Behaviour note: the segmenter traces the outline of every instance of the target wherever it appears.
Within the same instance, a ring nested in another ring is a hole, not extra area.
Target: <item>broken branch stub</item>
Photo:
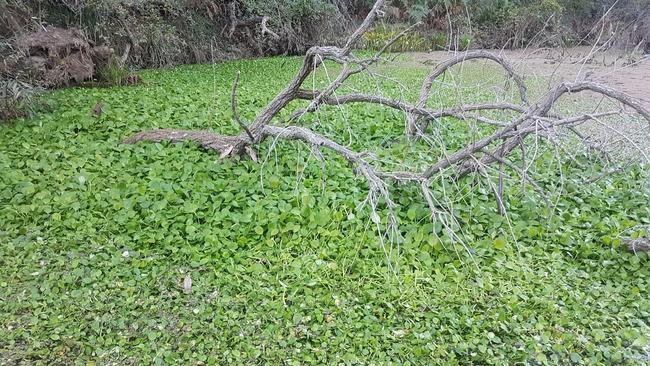
[[[256,25],[260,26],[261,35],[264,37],[268,35],[276,40],[280,39],[280,36],[272,30],[270,28],[267,23],[272,19],[268,16],[258,16],[245,19],[237,19],[237,6],[236,1],[232,0],[228,5],[228,9],[229,17],[230,24],[228,33],[228,37],[232,38],[237,28],[245,27],[251,27]]]

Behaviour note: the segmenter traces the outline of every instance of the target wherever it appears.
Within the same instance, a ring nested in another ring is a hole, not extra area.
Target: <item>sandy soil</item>
[[[494,52],[502,55],[509,59],[521,73],[528,77],[534,76],[542,78],[553,84],[562,80],[589,80],[605,84],[627,93],[641,100],[650,109],[650,56],[643,57],[639,54],[631,55],[615,51],[597,52],[588,47],[574,47],[566,49],[495,50]],[[416,64],[434,64],[449,57],[451,53],[443,51],[436,51],[427,53],[411,53],[407,55],[407,60]]]

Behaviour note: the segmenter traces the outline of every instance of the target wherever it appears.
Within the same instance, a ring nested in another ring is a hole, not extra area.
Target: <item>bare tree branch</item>
[[[255,141],[254,137],[244,122],[240,119],[237,111],[236,94],[238,84],[240,76],[239,70],[236,74],[231,91],[231,109],[233,118],[247,134],[249,137],[251,142]]]
[[[502,66],[510,77],[512,78],[519,88],[520,97],[524,104],[528,104],[527,91],[526,87],[522,79],[514,70],[510,63],[501,57],[486,51],[479,50],[462,53],[438,64],[424,80],[421,89],[419,98],[416,104],[416,108],[424,108],[429,98],[430,93],[434,80],[454,65],[473,59],[484,59],[491,60]],[[407,114],[407,129],[406,133],[408,137],[413,137],[416,133],[418,116],[413,114]]]
[[[372,75],[370,67],[380,60],[382,54],[411,27],[387,42],[377,54],[367,59],[358,59],[351,53],[352,48],[377,17],[386,0],[377,0],[372,9],[361,24],[350,36],[342,48],[331,46],[314,46],[306,52],[302,65],[294,77],[257,115],[249,125],[240,119],[237,110],[236,94],[239,80],[239,72],[235,78],[231,92],[231,106],[233,118],[243,130],[238,136],[226,136],[207,131],[196,131],[163,129],[140,132],[123,141],[130,144],[142,141],[191,141],[207,149],[218,151],[221,158],[246,153],[257,160],[253,147],[267,139],[303,141],[316,156],[321,156],[321,150],[327,149],[345,159],[356,174],[364,178],[368,185],[369,192],[365,201],[371,208],[371,219],[379,226],[378,211],[387,212],[384,222],[388,231],[380,237],[399,235],[390,188],[394,183],[417,184],[430,210],[432,220],[440,220],[454,237],[452,226],[456,225],[452,209],[446,214],[428,187],[437,178],[443,185],[471,173],[483,174],[492,183],[488,168],[498,169],[497,186],[491,185],[497,198],[499,211],[505,213],[503,192],[504,178],[507,167],[521,178],[522,188],[528,183],[551,207],[550,201],[543,189],[532,177],[528,170],[538,155],[528,151],[538,149],[540,137],[550,142],[550,147],[561,146],[557,140],[558,134],[573,133],[584,145],[598,148],[576,128],[590,121],[600,122],[600,118],[609,117],[618,112],[603,112],[563,117],[552,110],[562,95],[583,92],[595,93],[612,100],[650,122],[650,113],[639,101],[620,91],[592,82],[564,82],[553,87],[534,104],[529,103],[525,82],[503,57],[484,51],[472,51],[459,54],[438,64],[423,80],[418,100],[415,104],[399,99],[360,93],[337,95],[337,91],[352,75],[365,71]],[[434,149],[440,140],[438,151],[431,151],[431,155],[438,157],[410,167],[400,161],[388,169],[383,161],[368,153],[358,152],[331,138],[304,127],[294,125],[276,126],[272,124],[275,117],[294,100],[308,100],[308,107],[293,110],[286,122],[290,124],[306,113],[314,112],[324,105],[340,106],[352,103],[375,104],[403,112],[406,120],[405,134],[407,138],[424,136]],[[463,105],[447,108],[433,109],[426,107],[434,81],[452,67],[467,61],[477,59],[489,60],[498,64],[515,83],[519,92],[519,104],[503,102]],[[471,120],[491,127],[479,129],[470,142],[455,151],[448,152],[443,136],[427,135],[427,122],[437,119],[436,128],[446,123]],[[305,90],[303,83],[327,59],[342,65],[337,75],[321,90]],[[261,19],[263,34],[275,35],[266,26],[267,19]],[[515,150],[521,153],[521,166],[513,163]],[[231,18],[236,13],[231,9]]]
[[[261,21],[261,25],[262,33],[263,36],[267,34],[271,35],[272,37],[276,39],[281,39],[279,35],[268,28],[267,24],[270,19],[268,16],[264,16]]]

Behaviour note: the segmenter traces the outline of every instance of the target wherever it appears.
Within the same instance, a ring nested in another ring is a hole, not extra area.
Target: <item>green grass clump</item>
[[[399,365],[446,364],[647,364],[650,329],[650,267],[647,256],[620,251],[618,236],[629,228],[650,223],[647,199],[640,174],[610,177],[587,188],[568,181],[552,214],[536,196],[521,193],[518,184],[506,185],[509,220],[497,215],[489,189],[469,178],[455,186],[433,186],[435,194],[449,193],[469,251],[451,242],[437,222],[432,224],[416,189],[407,186],[394,190],[402,237],[389,255],[381,247],[366,210],[357,209],[367,190],[342,159],[326,152],[325,170],[301,144],[267,141],[257,151],[264,165],[245,160],[224,160],[191,144],[143,143],[125,146],[120,140],[145,128],[212,129],[221,133],[239,132],[230,117],[229,90],[236,70],[241,70],[238,102],[242,118],[249,120],[289,81],[300,64],[299,58],[275,58],[144,72],[148,84],[121,88],[59,90],[48,96],[56,109],[0,129],[0,358],[10,364],[202,364],[215,365],[286,364]],[[330,107],[301,122],[360,149],[398,157],[408,164],[435,158],[439,152],[389,139],[403,134],[403,115],[377,106]],[[546,155],[538,162],[539,184],[552,190],[560,175],[556,162]],[[351,87],[369,91],[379,87],[392,97],[402,95],[390,82],[352,78]],[[464,123],[446,121],[445,131],[458,146],[471,137]],[[392,76],[413,87],[427,69],[403,68],[392,70]],[[451,88],[436,95],[440,103],[450,102],[459,90]],[[101,118],[92,117],[90,110],[99,99],[104,106]],[[188,273],[193,281],[192,293],[184,293],[181,282]],[[323,71],[305,85],[321,86],[327,77]],[[568,176],[575,167],[564,164],[562,173]],[[467,81],[478,79],[468,66]],[[486,98],[478,90],[465,97]],[[402,97],[412,101],[418,88]],[[398,272],[390,271],[387,259],[397,266]]]
[[[41,89],[30,84],[17,80],[0,78],[0,123],[6,122],[21,117],[28,117],[32,115],[41,108],[45,107],[39,97]]]
[[[106,86],[124,86],[137,84],[141,82],[140,77],[136,75],[128,70],[125,66],[121,65],[119,60],[115,57],[111,57],[105,64],[100,65],[97,71],[97,77],[98,81],[97,85]],[[85,86],[93,86],[93,83],[89,83]]]

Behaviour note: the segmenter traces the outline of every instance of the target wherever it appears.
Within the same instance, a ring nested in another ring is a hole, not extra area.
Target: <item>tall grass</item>
[[[0,122],[3,122],[20,117],[27,117],[34,113],[38,107],[42,105],[39,97],[41,90],[34,86],[25,82],[13,79],[0,79]]]

